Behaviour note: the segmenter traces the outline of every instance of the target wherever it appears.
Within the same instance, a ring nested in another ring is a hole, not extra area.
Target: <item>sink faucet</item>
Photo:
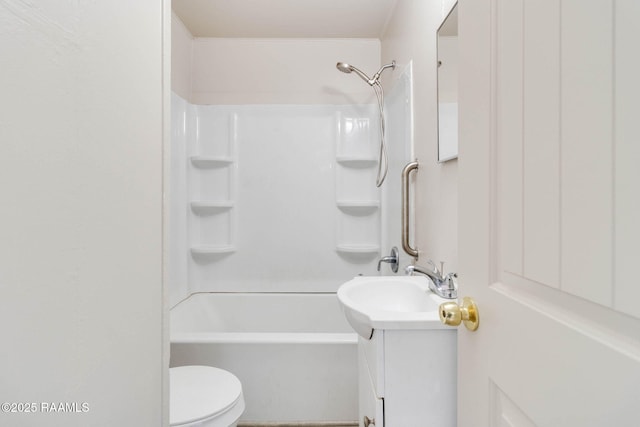
[[[411,276],[417,273],[423,274],[429,278],[429,289],[442,298],[451,299],[457,298],[457,285],[454,279],[458,277],[456,273],[449,273],[443,277],[441,273],[437,268],[433,262],[429,260],[428,262],[430,266],[427,268],[415,265],[410,265],[405,268],[406,274]]]

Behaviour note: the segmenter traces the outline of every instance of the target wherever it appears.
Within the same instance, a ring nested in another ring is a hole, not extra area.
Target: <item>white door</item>
[[[476,332],[459,329],[458,423],[459,427],[508,426],[640,426],[640,284],[633,266],[640,266],[640,106],[640,1],[630,0],[461,0],[460,5],[460,230],[460,295],[473,297],[479,308],[480,326]]]

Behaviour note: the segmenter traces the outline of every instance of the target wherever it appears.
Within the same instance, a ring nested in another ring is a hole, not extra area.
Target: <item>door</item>
[[[635,0],[582,1],[578,0],[466,0],[460,2],[460,94],[459,219],[460,295],[473,297],[479,308],[480,326],[476,332],[459,330],[458,421],[459,427],[508,426],[639,426],[640,422],[640,287],[633,266],[640,263],[640,107],[640,56],[638,52],[640,3]]]

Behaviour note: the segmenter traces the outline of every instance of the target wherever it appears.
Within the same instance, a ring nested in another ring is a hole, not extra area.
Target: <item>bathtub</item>
[[[261,423],[274,422],[307,422],[328,423],[341,421],[352,422],[358,419],[357,336],[346,322],[335,294],[219,293],[196,293],[172,308],[170,316],[171,366],[194,365],[210,365],[230,371],[240,379],[247,407],[240,421]]]

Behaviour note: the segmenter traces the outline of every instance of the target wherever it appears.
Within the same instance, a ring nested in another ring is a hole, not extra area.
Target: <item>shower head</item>
[[[351,73],[352,71],[352,69],[350,65],[346,63],[342,62],[338,62],[336,65],[337,69],[345,73]]]
[[[375,75],[371,78],[363,72],[357,68],[347,63],[343,62],[338,62],[335,67],[342,72],[346,73],[350,73],[354,72],[367,83],[372,86],[377,83],[379,79],[382,72],[387,68],[395,68],[395,60],[390,63],[382,66]]]
[[[354,72],[361,78],[370,85],[373,85],[376,81],[370,78],[363,72],[357,68],[349,64],[342,62],[338,62],[336,65],[337,69],[345,73],[350,73]]]

